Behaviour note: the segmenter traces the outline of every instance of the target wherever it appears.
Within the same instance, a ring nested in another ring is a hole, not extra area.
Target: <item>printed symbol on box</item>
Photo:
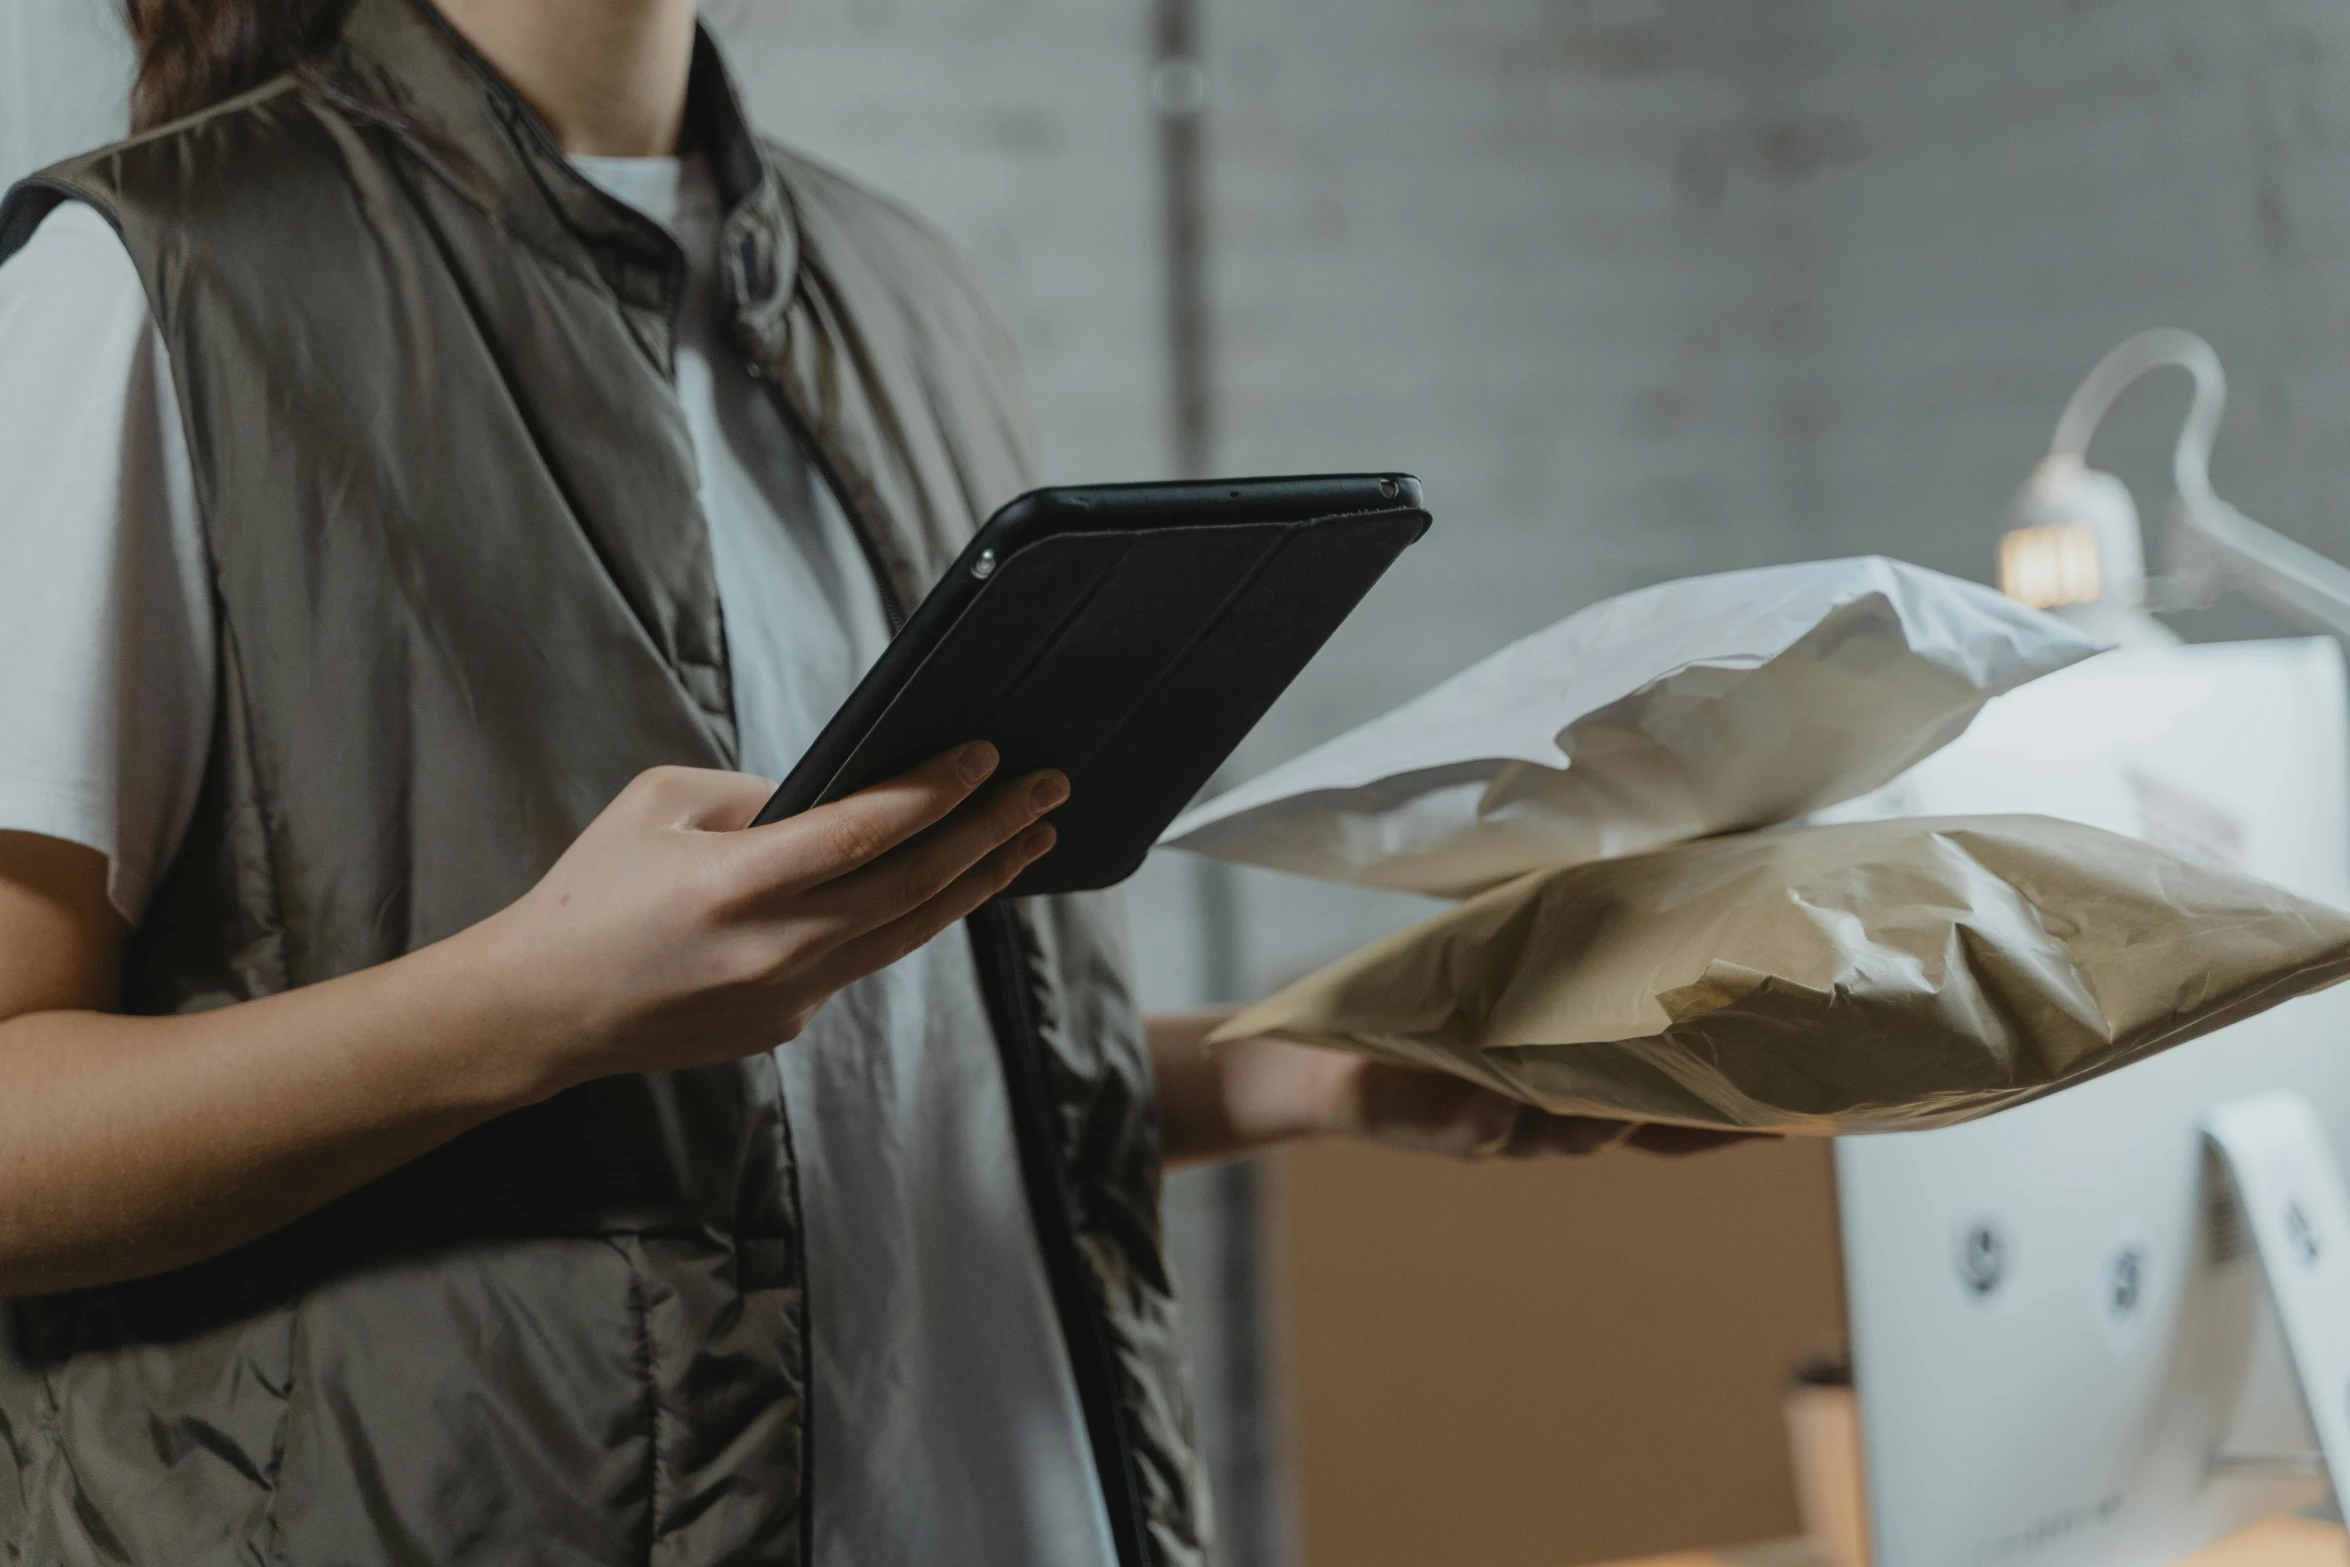
[[[2110,1344],[2118,1352],[2125,1351],[2135,1338],[2145,1312],[2153,1285],[2150,1250],[2143,1240],[2132,1236],[2118,1244],[2108,1255],[2096,1276],[2097,1307]]]
[[[2314,1266],[2319,1259],[2321,1248],[2315,1229],[2298,1199],[2289,1199],[2284,1210],[2283,1223],[2286,1236],[2295,1254],[2304,1266]]]
[[[2134,1245],[2124,1245],[2109,1261],[2106,1271],[2106,1298],[2108,1315],[2118,1320],[2134,1316],[2143,1300],[2145,1261],[2143,1252]]]
[[[1987,1303],[2001,1288],[2011,1268],[2011,1247],[2003,1229],[1995,1219],[1986,1217],[1974,1221],[1962,1231],[1956,1258],[1956,1270],[1963,1289],[1969,1298],[1979,1303]]]

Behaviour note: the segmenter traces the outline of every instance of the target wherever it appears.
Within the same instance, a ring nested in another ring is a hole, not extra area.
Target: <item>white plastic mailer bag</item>
[[[1215,1042],[1268,1034],[1457,1074],[1553,1112],[1784,1133],[1830,1134],[1928,1127],[1968,1120],[2059,1090],[2350,976],[2350,915],[2254,879],[2087,826],[2031,816],[1889,820],[1730,835],[1528,876],[1491,890],[1317,971],[1241,1013],[1211,1036]]]
[[[1902,563],[1872,556],[1742,571],[1665,583],[1597,604],[1507,648],[1410,703],[1185,814],[1161,841],[1193,852],[1333,880],[1442,895],[1463,896],[1533,869],[1611,858],[1701,836],[1781,822],[1872,790],[1957,737],[1989,698],[2087,657],[2099,647],[2055,617],[2011,602],[1992,589]]]

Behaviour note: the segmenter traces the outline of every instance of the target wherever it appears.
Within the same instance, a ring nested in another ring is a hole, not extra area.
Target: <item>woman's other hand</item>
[[[1328,1069],[1331,1131],[1402,1149],[1467,1158],[1583,1155],[1617,1144],[1663,1154],[1687,1154],[1750,1139],[1748,1134],[1594,1117],[1550,1114],[1463,1079],[1331,1051],[1314,1053],[1343,1056],[1341,1066]],[[1301,1052],[1314,1049],[1271,1039],[1262,1043]]]
[[[1383,1062],[1353,1053],[1258,1037],[1209,1048],[1204,1039],[1229,1013],[1199,1012],[1151,1018],[1151,1042],[1159,1079],[1166,1160],[1173,1165],[1241,1155],[1271,1144],[1302,1137],[1347,1136],[1403,1150],[1467,1159],[1587,1154],[1618,1143],[1656,1153],[1687,1154],[1742,1141],[1751,1135],[1587,1117],[1550,1115],[1458,1077]]]

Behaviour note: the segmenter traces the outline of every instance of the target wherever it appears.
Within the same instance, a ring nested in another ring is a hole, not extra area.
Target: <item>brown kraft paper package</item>
[[[1212,1036],[1217,1042],[1266,1033],[1452,1072],[1553,1112],[1816,1135],[1942,1126],[2004,1109],[2138,1059],[2350,976],[2350,915],[2255,880],[2086,826],[2029,815],[1884,821],[1728,835],[1617,859],[1528,874],[1327,966],[1241,1013]]]

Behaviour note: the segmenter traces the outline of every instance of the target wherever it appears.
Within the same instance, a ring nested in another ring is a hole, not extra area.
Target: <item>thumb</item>
[[[774,782],[752,775],[713,769],[662,766],[643,775],[631,785],[631,792],[641,791],[645,813],[653,824],[684,830],[707,832],[732,832],[748,826],[777,787]]]

